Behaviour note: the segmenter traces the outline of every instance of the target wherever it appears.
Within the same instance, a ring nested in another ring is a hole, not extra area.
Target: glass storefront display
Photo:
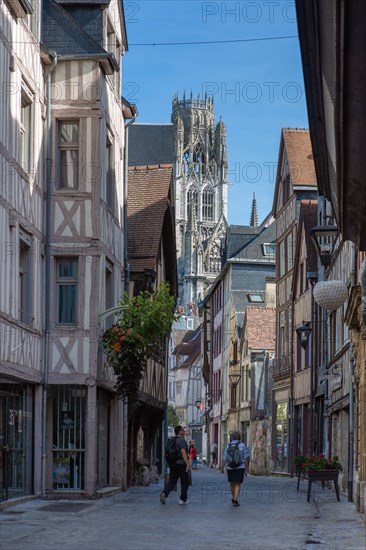
[[[85,411],[86,389],[79,386],[56,386],[53,390],[53,458],[52,481],[54,490],[61,489],[84,489],[85,426]]]
[[[33,490],[33,391],[31,386],[0,378],[0,501],[32,494]]]
[[[275,437],[275,469],[282,471],[287,471],[288,467],[288,402],[276,403],[276,414]]]

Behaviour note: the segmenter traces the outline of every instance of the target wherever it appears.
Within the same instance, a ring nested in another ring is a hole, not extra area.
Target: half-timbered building
[[[124,119],[121,92],[121,57],[127,48],[122,3],[101,0],[88,3],[46,0],[43,4],[42,43],[51,51],[56,62],[52,75],[52,93],[50,119],[50,149],[48,153],[52,161],[47,188],[45,239],[46,245],[46,261],[49,271],[46,283],[45,307],[49,309],[49,322],[46,326],[47,404],[46,454],[48,458],[45,478],[48,490],[70,489],[84,491],[89,495],[110,485],[124,485],[121,427],[122,405],[113,392],[113,380],[109,372],[103,369],[99,348],[99,314],[116,305],[123,290],[124,268],[124,224],[123,215],[124,193]],[[68,417],[71,427],[64,426]]]
[[[276,221],[276,354],[273,372],[273,429],[272,438],[273,446],[272,450],[273,470],[278,471],[289,471],[293,466],[289,457],[290,446],[293,454],[292,424],[288,421],[292,418],[293,407],[291,381],[293,348],[293,337],[292,283],[294,264],[294,255],[297,239],[297,231],[301,200],[311,200],[317,198],[317,185],[309,131],[305,129],[289,129],[282,129],[272,213]]]
[[[122,1],[101,0],[86,2],[44,0],[40,2],[11,1],[1,4],[2,27],[8,34],[2,34],[1,69],[9,86],[2,101],[3,117],[1,144],[2,173],[7,175],[1,179],[2,236],[8,251],[8,262],[1,262],[1,330],[6,343],[1,350],[0,427],[7,454],[0,450],[0,462],[3,497],[12,496],[12,492],[41,494],[70,491],[93,496],[110,486],[120,489],[126,485],[123,455],[123,405],[115,396],[113,378],[104,367],[99,347],[100,329],[111,321],[103,313],[117,304],[125,282],[124,199],[124,120],[133,116],[134,108],[121,99],[121,57],[127,49],[127,43]],[[17,459],[19,451],[27,455],[25,462]]]
[[[40,49],[39,40],[40,19],[39,2],[15,1],[3,1],[0,5],[0,120],[0,232],[1,236],[0,287],[0,501],[30,494],[40,486],[42,427],[42,399],[41,384],[44,376],[43,365],[43,300],[43,207],[44,149],[43,136],[45,121],[46,103],[44,83],[45,65],[48,61]]]
[[[128,189],[128,236],[129,290],[131,296],[137,295],[140,291],[156,289],[162,281],[169,282],[172,295],[177,297],[177,277],[175,243],[173,176],[173,168],[171,164],[150,166],[134,167],[129,168]],[[162,343],[161,356],[149,360],[142,381],[138,399],[128,406],[128,452],[129,484],[135,483],[140,467],[156,467],[161,474],[163,466],[163,453],[168,374],[168,335]]]

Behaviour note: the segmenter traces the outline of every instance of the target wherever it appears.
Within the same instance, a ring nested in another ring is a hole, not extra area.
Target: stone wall
[[[271,420],[260,420],[256,421],[251,421],[251,455],[249,471],[254,475],[270,475],[271,469]]]

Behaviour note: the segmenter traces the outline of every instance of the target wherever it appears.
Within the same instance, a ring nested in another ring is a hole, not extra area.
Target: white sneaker
[[[189,504],[189,501],[188,500],[184,501],[181,499],[179,501],[179,505],[182,505]]]

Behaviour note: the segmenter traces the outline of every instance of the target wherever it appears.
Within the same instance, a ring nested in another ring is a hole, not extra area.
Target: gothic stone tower
[[[227,173],[226,130],[222,120],[215,126],[213,98],[193,99],[192,92],[189,100],[184,95],[181,101],[177,96],[173,99],[172,110],[172,122],[174,126],[175,145],[174,150],[177,254],[179,293],[179,304],[187,310],[190,304],[195,304],[203,299],[205,292],[221,270],[220,241],[225,235],[227,224]]]

